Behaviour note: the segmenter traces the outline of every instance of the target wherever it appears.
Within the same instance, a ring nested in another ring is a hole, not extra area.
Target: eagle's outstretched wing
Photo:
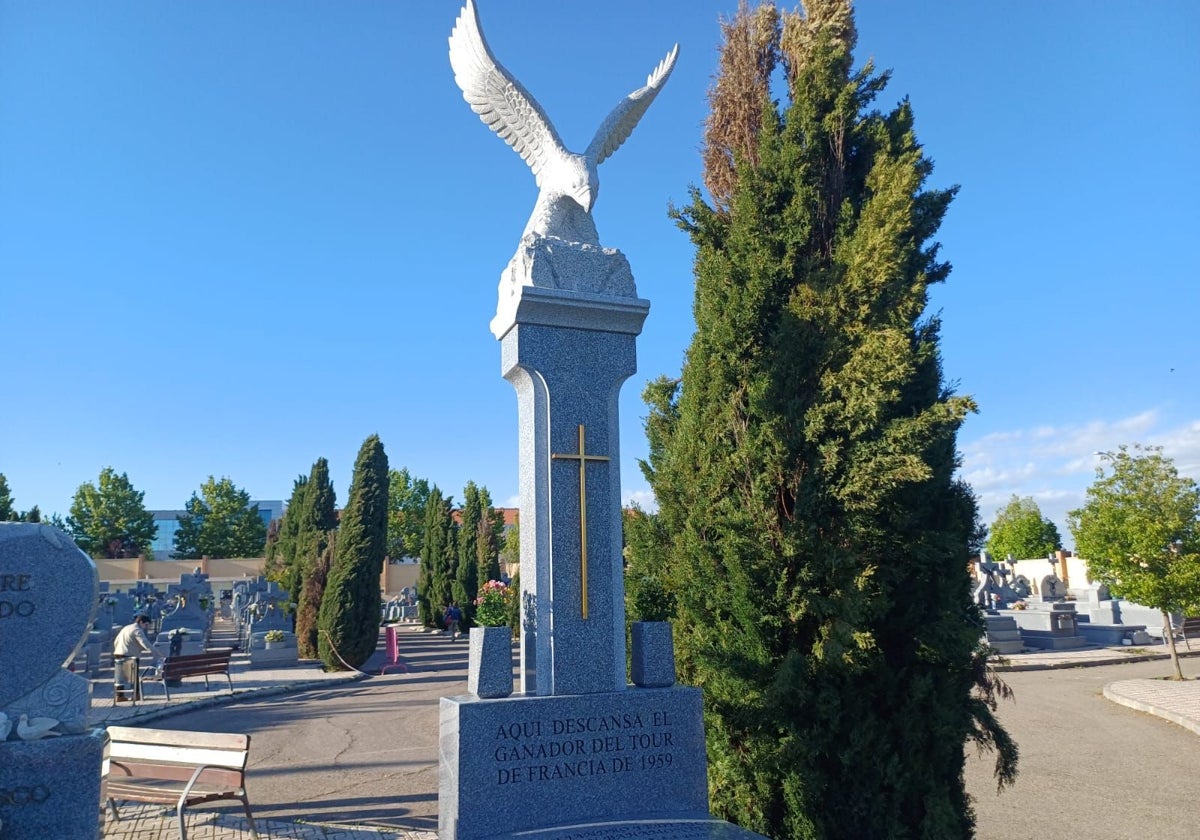
[[[463,92],[464,99],[487,126],[514,149],[530,167],[540,188],[542,184],[542,170],[549,157],[566,153],[565,147],[543,110],[534,98],[493,56],[483,35],[473,1],[467,0],[456,22],[449,40],[449,55],[456,82]]]
[[[598,165],[617,150],[629,136],[671,74],[678,54],[677,43],[647,78],[646,85],[625,97],[609,114],[597,131],[585,154]]]

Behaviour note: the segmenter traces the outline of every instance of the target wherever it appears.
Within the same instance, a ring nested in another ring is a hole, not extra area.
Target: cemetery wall
[[[398,594],[406,587],[416,587],[420,565],[416,563],[405,563],[403,564],[389,564],[385,566],[381,581],[381,589],[389,596]]]
[[[208,559],[159,561],[140,558],[100,559],[95,560],[100,580],[116,583],[127,583],[148,578],[154,580],[177,580],[181,574],[189,574],[199,565],[202,572],[217,580],[230,580],[261,575],[265,558]]]
[[[164,561],[148,560],[141,557],[120,559],[95,559],[100,580],[107,581],[118,586],[146,579],[157,580],[178,580],[181,574],[190,574],[198,564],[202,571],[215,581],[242,579],[248,577],[253,578],[262,574],[264,558],[211,559]],[[380,580],[381,591],[390,596],[398,594],[406,587],[416,587],[419,568],[417,563],[386,564]]]

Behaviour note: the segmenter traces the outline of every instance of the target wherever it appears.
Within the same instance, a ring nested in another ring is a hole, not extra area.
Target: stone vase
[[[484,699],[508,698],[513,691],[512,638],[511,627],[476,627],[469,630],[468,692]]]

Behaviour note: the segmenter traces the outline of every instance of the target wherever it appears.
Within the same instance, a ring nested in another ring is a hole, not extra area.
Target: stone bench
[[[244,778],[250,740],[246,734],[211,733],[112,726],[107,729],[110,740],[108,758],[104,761],[105,798],[114,820],[120,820],[116,802],[138,802],[174,806],[177,815],[181,840],[188,840],[184,812],[187,807],[223,800],[236,800],[241,802],[246,814],[251,838],[258,839],[246,792]]]

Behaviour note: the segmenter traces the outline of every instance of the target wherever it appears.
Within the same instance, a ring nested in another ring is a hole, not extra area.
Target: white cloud
[[[1081,506],[1101,459],[1096,453],[1136,442],[1162,446],[1164,455],[1173,459],[1181,474],[1200,479],[1200,420],[1187,421],[1182,425],[1164,428],[1160,410],[1151,409],[1116,419],[1094,419],[1074,424],[1057,426],[1041,425],[1028,428],[994,432],[961,444],[963,463],[959,473],[974,488],[980,503],[980,514],[984,523],[990,525],[999,509],[1014,495],[1033,498],[1046,516],[1055,522],[1068,548],[1074,543],[1066,523],[1068,511]]]
[[[643,488],[624,492],[623,506],[628,507],[632,505],[636,505],[643,510],[651,513],[656,512],[658,508],[656,499],[652,490],[648,488]]]

